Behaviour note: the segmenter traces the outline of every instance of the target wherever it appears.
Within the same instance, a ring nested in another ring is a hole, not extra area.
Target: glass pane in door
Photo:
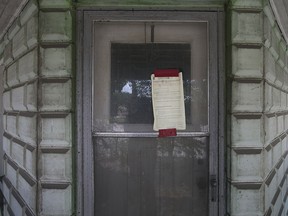
[[[164,138],[146,137],[142,134],[153,131],[153,118],[151,98],[151,84],[150,77],[154,70],[159,68],[163,69],[170,68],[179,69],[183,74],[185,111],[187,127],[186,132],[208,132],[208,86],[207,23],[199,23],[155,22],[151,23],[141,22],[112,22],[95,22],[93,65],[94,74],[93,83],[93,122],[94,174],[95,216],[203,216],[208,215],[208,196],[209,186],[208,182],[209,166],[209,137],[176,137]],[[123,138],[126,133],[130,137]]]
[[[95,73],[94,78],[94,122],[93,127],[94,131],[103,132],[152,132],[153,118],[151,96],[151,84],[150,77],[155,69],[178,69],[183,73],[184,95],[187,131],[208,132],[208,68],[206,28],[206,23],[155,23],[151,24],[139,22],[116,23],[97,23],[95,26],[95,57],[94,69]],[[146,38],[152,37],[148,34],[153,29],[153,43]]]
[[[175,68],[180,70],[183,74],[185,80],[190,80],[190,67],[191,51],[190,44],[154,43],[139,44],[115,43],[111,43],[111,92],[110,121],[111,123],[128,124],[152,124],[153,122],[152,104],[151,93],[151,81],[150,77],[155,69],[166,68]],[[186,91],[184,96],[189,97],[189,91]],[[187,107],[190,107],[190,101],[186,100]],[[190,112],[186,113],[188,122],[189,120]]]
[[[208,150],[208,138],[185,138],[181,137],[171,138],[107,138],[94,137],[95,171],[95,215],[100,216],[203,216],[208,215]]]

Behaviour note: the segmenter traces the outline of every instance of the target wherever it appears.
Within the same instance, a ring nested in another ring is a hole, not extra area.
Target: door
[[[92,178],[90,195],[93,200],[93,211],[95,216],[190,216],[217,215],[217,168],[218,164],[217,149],[217,70],[210,68],[213,64],[211,57],[211,24],[205,20],[175,20],[171,17],[164,19],[156,15],[151,17],[142,16],[122,17],[106,19],[106,14],[102,17],[94,20],[91,29],[92,34],[89,39],[91,43],[90,61],[91,81],[91,142],[89,143],[92,156],[91,158]],[[179,69],[183,74],[183,81],[186,124],[186,130],[178,131],[175,137],[158,138],[158,132],[153,131],[153,114],[150,77],[155,69],[171,69]]]

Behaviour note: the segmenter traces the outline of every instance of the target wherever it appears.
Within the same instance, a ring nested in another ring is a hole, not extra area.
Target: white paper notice
[[[155,77],[153,73],[151,76],[152,84],[152,99],[154,118],[154,124],[153,129],[155,130],[176,128],[178,130],[185,130],[186,128],[185,116],[184,99],[183,86],[182,73],[179,73],[179,77]]]

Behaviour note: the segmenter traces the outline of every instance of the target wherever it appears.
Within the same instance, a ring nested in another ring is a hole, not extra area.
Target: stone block
[[[276,173],[269,182],[269,184],[265,184],[265,206],[271,206],[271,203],[274,196],[276,192],[278,187],[277,182],[277,178]]]
[[[17,136],[17,117],[13,115],[7,115],[6,124],[7,122],[7,132],[15,136]]]
[[[7,130],[7,115],[4,115],[3,113],[3,129],[6,130]]]
[[[22,86],[14,89],[12,89],[11,94],[12,106],[13,110],[18,111],[26,111],[26,108],[24,104],[24,92],[25,86]]]
[[[288,90],[288,73],[285,71],[284,76],[284,85],[282,87],[283,90],[287,92]],[[284,69],[285,70],[286,66]]]
[[[28,49],[27,45],[26,32],[26,28],[24,27],[22,27],[18,32],[13,39],[13,43],[12,50],[13,56],[14,58],[17,57]]]
[[[282,196],[282,199],[284,202],[286,193],[288,187],[287,184],[287,178],[285,178],[284,183],[282,187],[282,194],[281,192]]]
[[[67,147],[71,145],[71,116],[70,114],[68,115],[62,116],[46,117],[48,118],[43,117],[41,120],[41,124],[42,128],[41,137],[42,139],[40,144],[41,146],[58,147]]]
[[[285,56],[286,58],[286,42],[283,40],[281,40],[280,43],[279,57],[279,61],[278,59],[280,65],[284,68],[286,61]]]
[[[12,154],[11,153],[10,148],[11,150],[11,140],[7,138],[4,136],[3,137],[3,148],[4,152],[8,155]]]
[[[263,120],[261,116],[260,115],[250,116],[240,116],[234,115],[236,116],[232,116],[232,145],[236,147],[261,147],[263,146],[263,142],[262,138],[263,132],[262,128],[263,124]]]
[[[7,70],[7,83],[9,87],[12,87],[18,84],[19,84],[18,75],[18,63],[16,62],[10,66]]]
[[[268,49],[271,45],[272,37],[271,33],[272,35],[272,31],[273,27],[270,22],[269,20],[265,15],[264,17],[264,38],[265,42],[264,44]]]
[[[20,194],[31,209],[35,212],[36,208],[36,200],[37,196],[36,191],[36,185],[32,185],[32,186],[20,175],[19,174],[18,189],[18,190]]]
[[[26,82],[36,78],[38,71],[37,73],[38,60],[37,49],[35,49],[25,55],[19,60],[18,73],[19,78],[20,82]]]
[[[232,187],[231,192],[231,215],[243,215],[244,211],[246,215],[257,216],[264,215],[263,208],[264,208],[263,203],[263,190],[261,189],[239,189],[235,187]]]
[[[284,214],[283,214],[285,212],[282,212],[282,214],[280,214],[276,214],[279,213],[280,210],[282,205],[281,194],[279,194],[277,199],[276,200],[276,201],[273,207],[273,212],[275,212],[275,215],[279,216],[277,215],[286,215]],[[287,213],[285,214],[287,215]]]
[[[72,37],[72,19],[70,11],[65,11],[67,12],[40,12],[40,37],[43,42],[54,41],[71,41]]]
[[[11,111],[12,109],[11,104],[10,91],[6,91],[8,92],[4,92],[3,95],[3,106],[5,111]]]
[[[37,3],[36,0],[30,0],[23,10],[20,15],[20,21],[21,25],[23,25],[33,16],[37,13],[38,9]]]
[[[286,136],[282,141],[282,156],[288,149],[287,140],[288,140]]]
[[[287,63],[285,67],[284,68],[285,74],[284,77],[285,75],[288,76],[288,64]],[[284,88],[287,92],[288,87],[287,82],[288,84],[287,80],[288,80],[286,77],[285,79],[285,84]]]
[[[72,95],[71,82],[70,80],[65,82],[51,83],[43,83],[42,86],[42,102],[41,111],[53,111],[70,110],[71,108],[71,101]]]
[[[267,6],[265,6],[263,10],[266,18],[269,20],[270,26],[274,26],[275,24],[275,17],[273,11],[272,12],[271,7]]]
[[[42,210],[41,215],[67,215],[67,216],[72,214],[72,210],[71,199],[72,196],[71,191],[71,186],[68,187],[64,189],[43,189],[42,192],[42,204],[41,208]]]
[[[72,168],[71,153],[70,151],[65,154],[47,153],[43,153],[41,157],[42,171],[42,173],[41,180],[66,181],[71,181],[72,179]]]
[[[15,170],[8,162],[6,165],[6,176],[10,181],[12,185],[16,188],[17,186],[18,177],[17,170]]]
[[[37,111],[37,82],[33,82],[35,83],[28,84],[26,87],[25,101],[25,105],[28,111]]]
[[[273,88],[270,84],[266,83],[265,84],[265,108],[264,108],[266,112],[270,112],[273,106],[272,94],[272,90]]]
[[[3,37],[1,40],[0,38],[0,57],[4,52],[6,44],[6,39],[5,41]]]
[[[27,149],[26,150],[25,167],[30,174],[35,177],[36,177],[36,163],[37,165],[36,158],[36,152],[35,150],[31,151]]]
[[[13,61],[12,50],[12,42],[10,41],[6,46],[4,52],[4,64],[7,66],[9,64]]]
[[[263,172],[262,167],[263,169],[262,160],[262,154],[246,154],[242,152],[240,151],[242,150],[234,150],[236,151],[232,151],[232,161],[231,159],[232,165],[232,171],[231,169],[232,175],[232,180],[234,181],[247,182],[262,181],[263,179]]]
[[[277,130],[277,134],[279,134],[283,132],[284,132],[284,122],[285,124],[284,119],[284,115],[278,115],[277,118],[277,123],[278,125]]]
[[[71,5],[71,0],[40,0],[40,8],[51,9],[58,8],[56,9],[61,8],[69,8]]]
[[[266,144],[270,143],[276,136],[277,134],[277,119],[275,115],[266,115],[265,118],[265,142]]]
[[[15,20],[10,28],[9,27],[8,34],[8,39],[10,40],[14,38],[16,34],[20,29],[21,28],[20,25],[19,19],[15,19]]]
[[[264,68],[265,72],[265,79],[272,83],[274,83],[276,80],[276,61],[272,55],[269,49],[265,48]]]
[[[281,187],[280,185],[282,180],[283,180],[283,178],[287,179],[286,174],[284,168],[284,167],[285,166],[283,162],[280,166],[281,167],[277,167],[276,173],[277,177],[278,185]],[[280,156],[279,160],[281,158]]]
[[[18,119],[18,133],[21,139],[31,144],[36,145],[36,133],[37,129],[36,124],[36,115],[34,116],[19,116]]]
[[[36,44],[37,44],[38,40],[38,17],[36,16],[33,17],[28,20],[26,29],[27,33],[27,46],[30,48]]]
[[[244,44],[251,43],[262,43],[262,38],[263,32],[262,28],[263,26],[262,21],[263,23],[262,13],[253,13],[233,11],[232,14],[232,42],[235,43],[246,43]]]
[[[272,30],[271,35],[271,44],[270,51],[272,54],[275,60],[276,58],[276,61],[279,57],[280,47],[280,39],[281,41],[280,30],[278,28],[274,27]]]
[[[280,88],[282,88],[282,87],[284,83],[284,72],[283,68],[279,65],[279,62],[277,62],[275,66],[276,72],[275,70],[276,74],[276,78],[275,85]]]
[[[6,184],[5,183],[1,184],[3,185],[3,190],[2,191],[4,196],[7,201],[11,200],[10,199],[10,194],[11,196],[10,190]]]
[[[260,8],[258,9],[262,8],[262,1],[260,0],[233,0],[235,1],[231,1],[232,7],[235,8],[250,8],[248,9],[255,8]]]
[[[262,112],[263,108],[263,86],[261,81],[261,83],[257,83],[233,82],[232,87],[232,111],[235,112]]]
[[[17,200],[13,195],[12,193],[10,201],[12,202],[9,203],[11,208],[13,211],[14,215],[19,215],[19,216],[23,215],[23,212],[24,210],[20,204]]]
[[[270,173],[273,168],[273,157],[272,150],[271,148],[268,150],[265,149],[264,154],[264,171],[266,177],[269,173]]]
[[[285,120],[284,118],[285,124],[284,122],[285,126],[285,129],[288,129],[288,115],[285,115]]]
[[[272,162],[274,167],[276,164],[277,164],[282,156],[282,147],[281,143],[282,144],[280,140],[279,141],[274,147],[273,145],[272,151],[273,157],[273,161]]]
[[[281,91],[278,89],[274,87],[273,87],[272,91],[273,105],[272,109],[273,111],[277,111],[281,110]]]
[[[24,167],[24,147],[18,144],[19,143],[12,142],[11,152],[11,156],[13,159],[15,161],[20,165],[23,167]]]
[[[262,78],[263,74],[263,49],[261,48],[250,48],[238,47],[234,46],[233,49],[233,74],[238,77],[243,77]]]
[[[7,70],[4,70],[3,73],[3,83],[4,89],[7,89],[8,88],[7,81]]]
[[[287,93],[283,91],[281,91],[281,110],[285,110],[287,106]]]
[[[41,48],[41,63],[42,61],[41,70],[41,74],[45,77],[60,77],[71,76],[71,61],[72,57],[71,50],[71,46],[67,46],[69,47],[61,48]]]

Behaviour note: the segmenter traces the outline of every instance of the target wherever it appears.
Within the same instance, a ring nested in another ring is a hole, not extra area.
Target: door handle
[[[211,193],[211,200],[212,202],[216,202],[217,200],[217,180],[216,175],[210,175],[210,179]]]

